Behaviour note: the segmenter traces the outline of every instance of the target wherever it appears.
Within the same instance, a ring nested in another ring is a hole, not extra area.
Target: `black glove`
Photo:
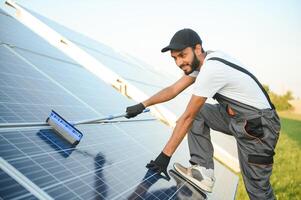
[[[159,173],[159,175],[162,171],[168,179],[169,181],[170,177],[167,172],[167,167],[170,161],[170,157],[165,154],[162,151],[157,158],[156,157],[155,161],[151,160],[150,163],[147,164],[146,167],[151,170]]]
[[[126,118],[131,118],[136,116],[141,113],[142,113],[145,108],[145,106],[141,103],[131,106],[127,107],[126,110],[126,114],[127,112]]]

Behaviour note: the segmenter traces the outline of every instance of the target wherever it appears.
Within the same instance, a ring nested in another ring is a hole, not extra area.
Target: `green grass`
[[[271,183],[273,187],[277,199],[284,200],[301,200],[301,117],[297,115],[290,115],[289,113],[281,114],[280,112],[281,119],[281,123],[282,127],[280,137],[276,149],[276,154],[274,158],[274,164],[273,173],[271,177]],[[242,177],[239,173],[239,181],[237,193],[236,198],[238,200],[247,200],[248,198],[247,194],[244,187]]]

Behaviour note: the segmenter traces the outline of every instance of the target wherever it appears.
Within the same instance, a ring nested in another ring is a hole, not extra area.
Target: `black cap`
[[[177,31],[172,38],[169,45],[162,49],[161,52],[165,52],[171,50],[181,50],[187,47],[193,47],[197,44],[202,44],[202,40],[201,39],[197,33],[191,29],[183,29],[178,31]]]

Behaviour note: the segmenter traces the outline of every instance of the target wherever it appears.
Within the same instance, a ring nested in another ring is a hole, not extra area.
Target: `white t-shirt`
[[[193,94],[199,96],[210,98],[214,96],[217,93],[232,99],[251,106],[261,109],[270,108],[269,103],[264,94],[260,88],[257,84],[250,76],[219,61],[213,60],[208,60],[209,58],[216,57],[221,58],[237,65],[247,70],[254,75],[254,74],[250,69],[246,67],[238,61],[219,51],[215,51],[208,54],[205,59],[203,64],[199,72],[196,71],[189,75],[196,78],[193,88]]]

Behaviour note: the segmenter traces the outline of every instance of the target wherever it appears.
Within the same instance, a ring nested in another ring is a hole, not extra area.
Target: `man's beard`
[[[199,67],[200,63],[200,62],[197,58],[195,52],[193,52],[194,55],[193,60],[190,66],[191,68],[191,70],[187,72],[184,71],[185,75],[188,75],[192,73]]]

